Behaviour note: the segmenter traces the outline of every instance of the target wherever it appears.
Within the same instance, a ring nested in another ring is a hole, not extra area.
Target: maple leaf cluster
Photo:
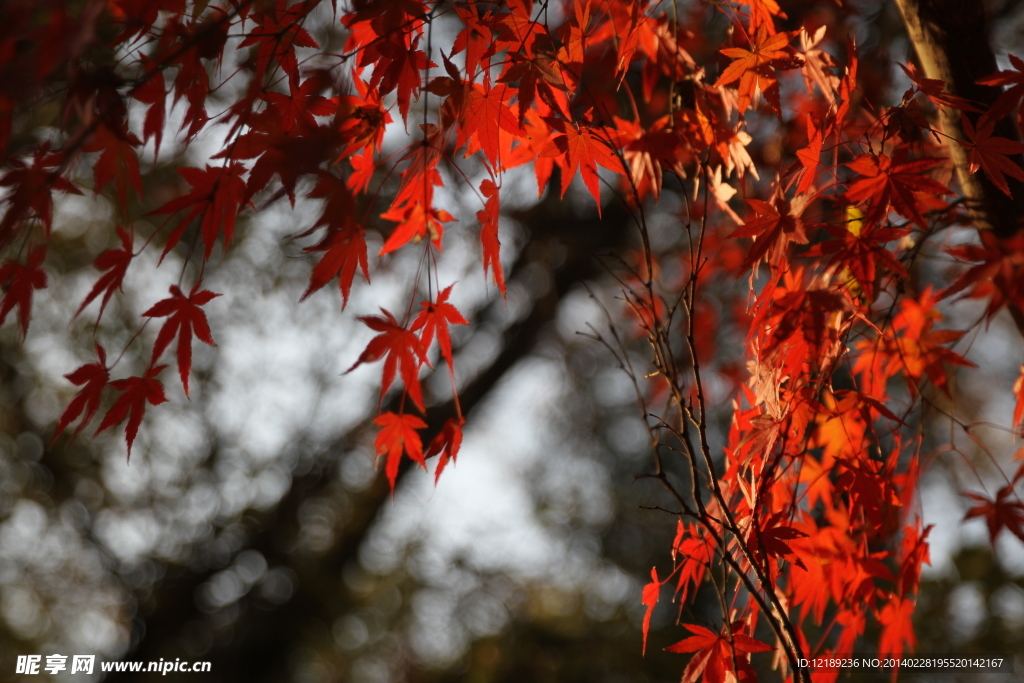
[[[50,284],[45,262],[59,195],[89,191],[111,195],[120,220],[109,232],[113,246],[94,257],[98,275],[72,319],[97,302],[93,360],[65,375],[78,390],[57,422],[54,441],[74,424],[77,435],[106,407],[95,433],[123,424],[129,454],[149,408],[167,402],[162,361],[172,348],[183,395],[189,397],[195,340],[214,346],[218,294],[202,287],[206,267],[231,247],[239,222],[278,199],[319,201],[319,214],[295,232],[311,262],[304,300],[336,281],[342,310],[378,263],[412,251],[421,256],[403,307],[357,317],[374,335],[348,369],[379,363],[381,378],[375,447],[393,491],[404,459],[422,466],[438,455],[437,476],[458,456],[465,419],[459,401],[453,325],[469,325],[454,287],[439,280],[438,260],[455,232],[479,235],[482,278],[459,287],[492,286],[507,295],[500,236],[504,179],[531,172],[539,191],[569,195],[577,177],[599,214],[613,194],[633,212],[641,246],[616,275],[633,329],[655,354],[641,393],[645,413],[660,414],[656,474],[680,508],[671,571],[644,588],[643,648],[662,587],[672,582],[684,601],[702,589],[712,565],[723,562],[739,597],[717,625],[683,624],[688,635],[667,650],[690,655],[683,680],[753,679],[752,655],[778,649],[782,673],[807,680],[795,662],[804,655],[851,651],[875,621],[884,653],[898,654],[916,643],[910,621],[929,534],[911,504],[920,475],[922,439],[904,429],[926,395],[951,394],[956,369],[974,365],[956,347],[967,331],[943,328],[939,306],[954,297],[984,300],[987,318],[1024,309],[1024,240],[984,234],[978,244],[949,246],[946,253],[967,264],[944,289],[916,286],[910,267],[926,241],[970,220],[951,186],[945,139],[966,151],[968,174],[983,173],[1002,193],[1013,194],[1024,144],[994,134],[998,122],[1019,112],[1024,91],[1021,60],[979,82],[1006,89],[987,111],[905,66],[912,85],[896,106],[863,102],[855,44],[832,39],[825,26],[779,31],[785,15],[773,0],[739,0],[695,7],[683,18],[648,0],[566,0],[556,13],[529,0],[495,3],[361,0],[346,8],[317,0],[107,0],[77,14],[56,0],[34,10],[21,0],[0,9],[0,74],[27,68],[28,78],[0,80],[0,187],[5,188],[0,221],[0,325],[13,313],[22,337],[29,333],[34,295]],[[141,315],[132,341],[148,361],[141,374],[116,377],[124,351],[109,361],[98,323],[147,248],[178,255],[192,267]],[[985,517],[993,538],[1004,529],[1022,537],[1019,474],[993,498],[974,492],[968,517]],[[59,122],[44,142],[22,142],[14,104],[60,93]],[[710,369],[730,383],[734,407],[724,449],[711,452],[705,378]],[[169,138],[201,159],[179,169],[176,197],[152,191],[143,156],[168,157]],[[685,205],[674,247],[651,239],[647,208],[671,191]],[[718,310],[743,323],[746,370],[719,364]],[[448,374],[456,413],[431,435],[427,418],[436,398],[423,390],[424,372]],[[673,489],[659,458],[666,434],[682,458],[694,491]],[[965,140],[931,128],[935,108],[959,112]],[[774,163],[754,135],[767,121],[786,133]],[[747,298],[711,297],[711,289],[748,275]],[[723,16],[731,28],[724,46],[699,27]],[[447,200],[454,187],[480,205],[465,216]],[[204,159],[192,143],[211,130],[223,141]],[[385,149],[385,134],[404,130],[409,138],[400,150]],[[1015,424],[1024,417],[1024,384],[1017,382]],[[217,93],[231,90],[238,98],[210,113]],[[341,53],[322,48],[335,30],[343,35]],[[441,46],[433,28],[441,22],[455,39]],[[369,234],[379,233],[382,246],[371,264]],[[831,636],[811,644],[803,634],[813,627]],[[170,130],[170,110],[181,112],[179,130]]]

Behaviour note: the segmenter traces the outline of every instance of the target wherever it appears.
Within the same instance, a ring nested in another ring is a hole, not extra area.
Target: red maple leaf
[[[36,151],[31,166],[13,157],[6,162],[11,168],[0,180],[0,186],[13,188],[2,201],[7,202],[7,209],[0,223],[0,247],[8,244],[13,237],[17,225],[32,213],[41,221],[48,235],[52,225],[53,215],[53,190],[77,194],[83,193],[66,178],[57,172],[61,167],[63,156],[60,152],[49,153],[49,143],[45,143]]]
[[[511,12],[498,15],[492,28],[499,33],[494,40],[500,49],[514,47],[526,55],[532,57],[534,44],[538,37],[544,36],[546,31],[544,22],[536,21],[532,19],[532,0],[508,0],[505,4]]]
[[[376,47],[381,56],[380,68],[375,68],[370,81],[371,87],[378,88],[381,96],[397,90],[397,100],[402,118],[406,121],[412,98],[420,91],[422,78],[421,73],[429,67],[432,68],[438,66],[430,61],[422,50],[417,50],[418,38],[412,41],[411,45],[401,44],[385,40]]]
[[[494,281],[502,295],[505,296],[506,290],[504,275],[500,258],[500,243],[498,234],[500,209],[498,188],[492,180],[486,178],[481,184],[480,188],[486,199],[485,208],[477,213],[478,220],[482,223],[481,238],[484,271],[485,275],[490,268]]]
[[[980,232],[981,245],[971,244],[946,248],[946,251],[955,257],[975,264],[960,275],[940,296],[948,297],[963,291],[963,297],[978,299],[990,299],[986,308],[986,317],[991,320],[996,313],[1009,303],[1013,303],[1019,307],[1024,305],[1024,234],[1018,234],[1008,239],[1002,240],[996,237],[989,231]]]
[[[882,463],[877,461],[857,459],[853,460],[838,458],[837,463],[845,470],[836,483],[836,490],[846,493],[849,497],[851,510],[863,515],[869,525],[882,529],[889,511],[901,504]]]
[[[797,194],[804,194],[809,190],[815,179],[823,144],[822,130],[816,126],[808,115],[807,120],[808,146],[797,151],[797,156],[801,167],[800,180],[797,189]]]
[[[329,229],[323,239],[315,245],[303,250],[308,253],[325,252],[313,269],[308,286],[300,299],[303,300],[324,286],[336,276],[343,299],[343,309],[347,304],[351,287],[357,268],[361,270],[365,280],[369,282],[365,233],[360,227],[353,225],[340,229]]]
[[[931,564],[929,549],[927,538],[934,525],[928,525],[920,531],[914,526],[908,526],[904,528],[900,555],[901,559],[898,577],[898,586],[901,597],[905,597],[916,591],[919,583],[922,564]]]
[[[426,428],[426,424],[419,418],[413,415],[387,412],[374,419],[374,423],[382,428],[375,440],[375,447],[378,459],[386,455],[385,471],[393,494],[401,459],[403,452],[416,462],[425,467],[425,462],[420,434],[415,430]]]
[[[117,231],[121,244],[121,248],[114,248],[104,251],[93,261],[96,268],[107,271],[97,281],[76,312],[75,318],[101,293],[103,293],[100,310],[97,319],[97,324],[102,315],[104,310],[115,291],[120,290],[128,268],[134,256],[133,251],[133,238],[132,233],[122,227],[118,227]]]
[[[320,172],[320,166],[332,156],[340,136],[331,125],[307,125],[303,119],[288,130],[283,127],[283,113],[275,106],[270,106],[265,111],[249,116],[249,131],[238,137],[235,143],[212,157],[236,160],[256,159],[250,170],[245,192],[240,203],[248,203],[255,195],[266,187],[275,176],[279,177],[290,200],[294,205],[296,184],[301,176]]]
[[[453,5],[453,8],[465,27],[459,33],[453,43],[451,55],[466,51],[466,57],[465,61],[467,74],[472,78],[479,70],[490,68],[487,60],[493,56],[497,50],[490,25],[491,21],[491,12],[475,3]]]
[[[1013,417],[1013,427],[1016,428],[1020,426],[1024,423],[1024,363],[1020,368],[1021,373],[1013,385],[1013,391],[1016,396],[1016,402]],[[1018,452],[1018,457],[1024,454],[1024,450]]]
[[[791,557],[793,562],[799,566],[803,566],[803,563],[786,542],[805,537],[809,535],[784,523],[786,515],[778,512],[765,522],[763,527],[753,526],[749,535],[749,544],[754,552],[763,552],[768,558],[777,557]]]
[[[381,218],[400,223],[386,241],[378,255],[382,256],[396,250],[411,241],[416,244],[429,235],[434,246],[440,251],[444,228],[443,223],[454,221],[454,217],[446,210],[432,208],[426,211],[421,202],[412,202],[403,206],[396,206],[381,214]]]
[[[423,348],[427,350],[436,335],[441,352],[451,371],[454,371],[451,341],[448,326],[452,324],[469,325],[468,321],[464,318],[457,308],[447,301],[452,289],[452,284],[439,293],[436,302],[423,301],[421,305],[422,310],[411,326],[412,331],[422,329],[420,340]]]
[[[97,343],[95,349],[98,358],[98,362],[83,365],[71,373],[64,375],[72,384],[82,387],[61,416],[50,443],[55,442],[59,435],[64,432],[70,424],[82,414],[82,420],[74,433],[75,437],[90,422],[99,408],[102,392],[109,381],[109,371],[106,365],[106,356],[104,348]]]
[[[146,404],[156,406],[167,401],[162,383],[156,377],[167,365],[159,365],[148,368],[143,376],[131,377],[111,382],[110,386],[122,393],[107,412],[94,435],[97,435],[110,428],[119,424],[127,417],[126,434],[129,460],[133,443],[144,415]]]
[[[864,300],[873,301],[876,278],[880,268],[901,277],[908,277],[905,268],[886,245],[904,236],[908,231],[900,229],[884,228],[875,223],[859,226],[854,230],[850,229],[851,222],[845,225],[825,225],[826,230],[836,238],[820,242],[804,252],[804,256],[814,257],[830,255],[827,263],[841,265],[840,277],[853,294],[863,292]]]
[[[393,382],[397,371],[400,367],[402,378],[410,397],[420,409],[424,410],[421,385],[418,378],[420,367],[427,362],[425,351],[417,335],[412,331],[404,328],[389,311],[382,309],[383,316],[362,316],[358,319],[372,329],[380,333],[370,341],[355,363],[347,372],[351,372],[363,363],[384,359],[380,397],[381,401]]]
[[[164,127],[167,92],[163,73],[151,59],[144,55],[140,55],[140,63],[150,77],[144,82],[132,91],[132,96],[139,101],[150,105],[145,117],[143,127],[143,141],[148,142],[152,137],[154,141],[154,160],[158,156]]]
[[[961,494],[979,503],[966,512],[964,520],[980,517],[985,519],[992,543],[995,543],[997,537],[1004,528],[1008,530],[1024,542],[1024,505],[1014,491],[1016,480],[998,490],[995,499],[991,499],[984,495],[967,492]]]
[[[516,94],[516,90],[506,85],[487,87],[475,84],[467,84],[462,117],[463,123],[457,138],[456,146],[460,147],[474,134],[485,155],[492,165],[497,166],[499,159],[499,129],[518,137],[526,136],[517,119],[505,102]]]
[[[556,160],[561,154],[554,140],[558,134],[558,130],[553,130],[536,109],[530,109],[527,113],[524,128],[528,136],[519,142],[508,156],[502,160],[504,170],[525,164],[532,164],[537,184],[538,198],[543,195],[556,164]],[[561,165],[564,160],[558,159],[557,163]],[[550,155],[542,157],[542,153]]]
[[[465,420],[453,418],[448,418],[441,430],[430,443],[424,454],[424,458],[429,458],[439,454],[440,458],[435,473],[435,485],[449,461],[455,462],[462,443],[462,428]]]
[[[123,211],[127,212],[127,191],[130,183],[138,196],[142,196],[142,184],[138,158],[135,150],[141,143],[135,135],[125,130],[113,130],[102,123],[90,138],[82,147],[83,152],[101,152],[93,168],[94,176],[94,192],[98,194],[113,180],[119,205]]]
[[[915,85],[917,90],[923,94],[937,106],[948,106],[963,111],[978,112],[981,111],[968,100],[945,92],[946,83],[942,80],[926,78],[918,74],[917,68],[913,63],[905,64],[900,63],[899,66]],[[908,95],[904,95],[904,100],[908,100]]]
[[[202,216],[200,227],[204,246],[204,260],[208,260],[218,236],[223,229],[225,249],[233,236],[235,221],[246,191],[246,184],[242,177],[246,171],[246,167],[238,162],[222,167],[206,166],[206,170],[195,168],[184,168],[176,170],[190,185],[192,189],[188,194],[168,202],[148,215],[160,215],[171,214],[188,209],[184,217],[168,238],[161,259],[176,246],[193,219]]]
[[[372,153],[368,148],[361,153],[349,159],[353,171],[348,177],[346,184],[353,192],[367,192],[376,168]]]
[[[28,327],[31,313],[33,291],[47,287],[47,275],[42,266],[46,252],[46,246],[39,245],[30,247],[26,265],[14,260],[7,260],[0,268],[0,284],[6,289],[0,307],[0,326],[4,323],[8,314],[16,307],[21,335],[24,339]]]
[[[1024,98],[1024,60],[1010,53],[1009,59],[1015,70],[1002,70],[994,73],[977,81],[979,84],[997,87],[1009,86],[1009,89],[1003,92],[987,113],[986,117],[996,120],[1015,109]]]
[[[927,157],[906,161],[899,153],[894,159],[885,155],[861,154],[854,161],[845,163],[850,168],[862,176],[850,185],[845,196],[850,203],[857,203],[866,200],[870,202],[870,210],[866,213],[870,221],[883,222],[890,205],[900,214],[913,220],[924,230],[930,229],[918,207],[919,202],[914,193],[921,193],[939,196],[952,194],[948,188],[927,176],[926,172],[935,167],[942,159]]]
[[[422,19],[427,13],[427,9],[424,5],[424,0],[392,0],[388,2],[361,2],[353,6],[353,11],[345,16],[344,20],[351,30],[358,23],[367,22],[372,30],[372,35],[385,36],[406,29],[413,19]]]
[[[537,94],[555,111],[562,108],[555,90],[566,92],[567,88],[561,74],[551,56],[542,54],[530,59],[518,52],[510,54],[505,70],[498,80],[501,83],[510,83],[518,81],[518,101],[519,123],[522,126]]]
[[[619,79],[627,72],[631,63],[638,58],[637,51],[645,52],[641,47],[641,43],[646,42],[649,47],[650,41],[656,21],[653,17],[647,15],[643,7],[638,3],[630,3],[627,7],[623,7],[618,11],[613,11],[605,27],[612,36],[617,45],[614,76]],[[598,41],[605,38],[605,31],[599,26],[592,37]]]
[[[642,652],[645,653],[648,634],[653,611],[659,599],[661,587],[665,582],[659,580],[656,567],[652,567],[651,572],[652,581],[644,586],[642,594],[642,604],[647,608],[645,614],[642,627],[642,633],[643,639]]]
[[[157,361],[177,333],[178,338],[177,345],[177,363],[185,394],[189,396],[189,375],[192,357],[192,332],[202,341],[211,346],[216,346],[205,313],[201,307],[221,294],[199,289],[201,285],[201,280],[194,285],[187,298],[177,285],[172,285],[169,290],[172,296],[158,302],[142,315],[151,318],[165,317],[169,318],[160,329],[154,344],[151,363]]]
[[[183,118],[181,128],[190,139],[198,134],[210,120],[205,106],[210,93],[209,72],[206,60],[221,59],[231,23],[227,18],[229,14],[218,17],[210,16],[204,20],[183,23],[179,21],[170,23],[165,37],[178,42],[165,52],[161,51],[154,57],[176,64],[178,68],[173,87],[175,103],[183,97],[189,103]],[[253,99],[244,96],[232,110],[247,113],[252,110],[248,105]]]
[[[751,237],[755,239],[744,261],[744,268],[751,267],[763,258],[772,263],[779,263],[784,257],[789,243],[806,244],[808,240],[801,215],[806,202],[803,198],[798,197],[792,203],[780,192],[771,203],[754,199],[746,200],[756,215],[745,222],[743,226],[730,234],[728,238],[740,238]]]
[[[158,18],[161,11],[169,11],[172,7],[172,1],[164,0],[112,0],[109,4],[107,10],[116,21],[114,25],[122,28],[122,32],[112,41],[115,46],[151,28]]]
[[[849,63],[845,74],[840,84],[839,97],[841,101],[831,125],[830,131],[841,131],[847,116],[850,112],[854,94],[857,89],[857,81],[858,61],[852,35],[848,40]]]
[[[695,653],[684,671],[682,679],[683,683],[694,683],[703,674],[702,680],[706,683],[725,683],[727,676],[735,674],[734,680],[756,680],[756,675],[749,663],[749,658],[738,653],[752,653],[772,651],[774,648],[741,632],[742,624],[738,621],[732,625],[731,639],[726,629],[717,634],[702,626],[690,624],[682,625],[694,634],[666,648],[667,651],[678,653]]]
[[[323,77],[310,77],[297,86],[292,88],[289,94],[273,92],[265,92],[260,96],[275,108],[280,114],[282,129],[286,132],[290,131],[299,123],[308,128],[316,127],[315,116],[329,116],[336,113],[337,106],[327,98],[320,95],[317,92],[327,84]]]
[[[1020,181],[1024,181],[1024,170],[1008,155],[1018,155],[1024,152],[1024,143],[1002,137],[991,137],[996,121],[986,117],[979,121],[978,129],[975,128],[966,114],[961,114],[961,121],[964,131],[971,141],[959,143],[970,151],[968,157],[969,171],[972,175],[981,167],[989,179],[1008,196],[1012,196],[1004,173]]]
[[[339,151],[338,161],[346,157],[352,157],[360,150],[366,150],[372,160],[372,151],[380,147],[387,124],[392,122],[391,114],[382,106],[380,93],[358,77],[352,77],[359,96],[351,95],[339,95],[335,118],[335,126],[339,133],[343,147]]]
[[[424,136],[418,143],[410,146],[407,153],[403,155],[402,161],[409,161],[402,173],[401,184],[391,203],[389,213],[399,214],[417,202],[432,208],[433,202],[434,188],[443,185],[444,181],[438,169],[438,163],[447,156],[445,150],[450,143],[448,131],[440,129],[432,123],[423,127]],[[401,221],[400,217],[389,220]]]
[[[696,591],[702,582],[706,573],[714,558],[714,546],[707,536],[701,534],[695,525],[685,525],[678,520],[676,534],[673,544],[672,553],[673,559],[681,558],[679,577],[677,583],[677,594],[681,602],[685,603],[691,590]]]
[[[673,120],[671,116],[665,116],[648,125],[640,120],[628,121],[616,117],[616,127],[624,144],[623,157],[629,169],[632,182],[640,198],[644,198],[649,194],[653,194],[655,201],[659,198],[663,182],[663,167],[679,172],[683,170],[678,158],[683,154],[683,145],[677,131],[673,130]]]
[[[917,641],[914,632],[912,619],[915,606],[913,601],[893,595],[893,599],[884,606],[878,616],[879,623],[883,626],[879,641],[879,652],[882,656],[891,657],[900,657],[906,647],[913,648]]]
[[[442,53],[443,63],[448,76],[433,79],[427,88],[430,92],[447,97],[442,107],[457,114],[461,125],[457,129],[455,147],[462,148],[473,140],[477,144],[468,146],[467,156],[478,149],[482,150],[491,167],[497,168],[502,147],[509,148],[511,141],[504,143],[501,138],[501,130],[516,137],[525,137],[525,133],[510,108],[504,103],[516,94],[516,89],[504,83],[492,87],[488,81],[482,84],[463,79],[457,67]]]
[[[344,308],[347,303],[356,270],[361,270],[365,280],[369,282],[367,249],[364,230],[353,220],[355,208],[353,195],[344,182],[333,174],[322,172],[316,185],[307,196],[326,200],[321,215],[309,232],[326,225],[327,231],[320,242],[303,250],[307,253],[324,252],[323,256],[313,269],[308,287],[300,299],[303,300],[324,286],[334,277],[338,277]]]
[[[586,186],[595,200],[599,215],[601,208],[599,177],[597,171],[597,165],[618,173],[624,173],[623,165],[609,144],[613,140],[608,129],[600,127],[591,128],[586,125],[568,123],[559,119],[546,119],[551,128],[561,134],[555,136],[546,148],[541,152],[541,156],[552,156],[563,155],[561,193],[563,198],[578,168]]]
[[[584,57],[588,43],[591,7],[589,0],[574,0],[573,4],[574,14],[573,20],[564,25],[561,30],[561,37],[565,45],[558,53],[561,62],[566,66],[567,70],[573,72],[578,78],[584,61]]]
[[[294,86],[299,80],[298,64],[295,52],[295,47],[316,48],[320,46],[300,23],[313,8],[315,4],[298,2],[286,8],[286,0],[278,0],[274,8],[254,14],[253,18],[258,27],[251,31],[239,45],[239,48],[257,46],[256,60],[258,80],[266,73],[272,61],[277,63],[289,78],[290,84]]]

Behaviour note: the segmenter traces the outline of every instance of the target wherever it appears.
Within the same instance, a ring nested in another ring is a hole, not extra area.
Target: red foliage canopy
[[[454,284],[438,282],[437,256],[450,242],[444,231],[479,232],[483,272],[506,294],[499,230],[504,178],[529,164],[542,194],[557,174],[559,195],[570,193],[577,173],[600,213],[607,196],[627,204],[639,229],[638,251],[622,255],[621,292],[638,337],[653,350],[650,372],[637,377],[645,412],[661,416],[652,428],[654,468],[681,517],[671,573],[644,588],[644,642],[662,587],[674,578],[683,596],[700,588],[710,564],[723,561],[737,592],[718,625],[684,624],[690,635],[667,649],[691,654],[685,680],[750,679],[752,655],[779,648],[782,675],[809,680],[796,661],[809,654],[850,651],[872,617],[881,627],[880,650],[897,654],[915,643],[910,621],[928,534],[911,504],[920,472],[922,441],[907,427],[930,385],[948,394],[955,368],[972,366],[955,347],[966,332],[941,327],[943,300],[955,295],[987,301],[986,317],[1024,307],[1024,241],[984,235],[980,244],[950,246],[946,252],[970,265],[941,291],[916,285],[908,271],[926,241],[970,220],[955,192],[943,139],[922,112],[934,107],[960,109],[968,140],[948,140],[969,152],[970,173],[983,173],[1005,194],[1023,174],[1019,142],[993,135],[995,121],[1017,115],[1022,96],[1021,59],[981,83],[1008,88],[988,112],[908,69],[914,84],[896,107],[866,100],[858,88],[857,50],[808,18],[789,20],[773,0],[748,0],[692,6],[683,17],[649,0],[460,2],[359,0],[346,9],[318,0],[108,0],[79,4],[6,2],[0,14],[0,151],[2,199],[0,324],[15,310],[22,335],[28,332],[34,293],[49,284],[44,262],[61,193],[112,193],[122,221],[110,228],[112,246],[94,258],[99,274],[77,312],[101,296],[101,315],[145,250],[180,253],[195,266],[191,287],[181,281],[141,316],[166,319],[154,337],[136,333],[131,344],[152,344],[145,371],[129,377],[95,340],[96,358],[66,376],[79,389],[57,424],[54,439],[78,419],[77,434],[110,401],[97,434],[124,422],[129,453],[148,407],[166,402],[160,360],[175,339],[178,374],[188,396],[193,335],[213,346],[218,295],[200,287],[217,245],[229,250],[237,222],[282,196],[323,201],[322,211],[301,236],[320,233],[304,300],[337,278],[344,307],[360,273],[370,281],[366,236],[383,232],[382,260],[413,249],[425,256],[402,313],[360,316],[376,334],[351,367],[382,360],[381,400],[400,377],[403,401],[379,415],[376,447],[393,487],[404,456],[419,464],[439,454],[438,472],[458,455],[464,421],[461,411],[423,448],[429,406],[420,382],[436,340],[455,389],[458,357],[448,328],[471,320],[450,301]],[[142,172],[144,150],[156,157],[174,141],[176,160],[202,154],[197,136],[212,130],[220,141],[204,160],[176,169],[183,182],[175,199],[155,192]],[[1018,474],[993,497],[973,492],[969,517],[984,517],[994,538],[1004,529],[1024,538]],[[708,372],[732,380],[734,411],[724,450],[713,452],[708,434]],[[747,374],[727,371],[713,342],[714,309],[745,327]],[[686,203],[671,247],[652,241],[646,212],[669,189]],[[41,143],[23,135],[34,102],[59,91],[62,112]],[[668,479],[661,454],[666,445],[680,452],[694,490],[680,492]],[[441,190],[477,193],[479,210],[460,217],[442,207]],[[713,294],[714,282],[750,275],[749,305]],[[399,153],[384,152],[385,131],[404,129],[414,139]],[[134,222],[143,216],[166,217],[140,246]],[[320,50],[333,30],[344,32],[342,52]],[[1024,386],[1017,382],[1015,422],[1024,418]],[[221,91],[237,94],[221,111],[210,100]],[[625,355],[630,338],[615,335],[610,352]],[[442,22],[455,42],[441,45],[433,28]],[[804,635],[813,624],[829,636],[812,643]],[[896,401],[899,379],[910,397]],[[705,31],[713,19],[729,31]]]

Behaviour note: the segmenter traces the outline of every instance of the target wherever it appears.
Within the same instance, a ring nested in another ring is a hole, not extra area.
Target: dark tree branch
[[[331,476],[337,453],[369,431],[368,421],[326,448],[311,471],[293,479],[292,485],[276,508],[268,513],[248,513],[242,521],[248,538],[245,548],[261,552],[270,568],[288,567],[297,577],[294,595],[282,605],[257,604],[247,596],[240,599],[243,614],[232,627],[233,634],[200,658],[212,661],[215,680],[262,681],[286,680],[292,642],[304,641],[313,627],[327,632],[333,620],[352,606],[341,579],[343,566],[354,560],[380,512],[392,496],[382,471],[364,491],[347,494],[351,515],[338,530],[330,547],[316,555],[295,552],[301,506],[308,500],[335,495],[336,478]],[[514,365],[534,349],[565,295],[581,282],[604,274],[594,256],[625,247],[630,233],[624,207],[606,207],[604,220],[574,218],[560,201],[550,199],[515,217],[526,224],[530,237],[515,268],[510,272],[510,283],[525,283],[541,266],[553,275],[551,288],[536,300],[528,316],[503,331],[503,349],[493,363],[460,392],[460,402],[466,414],[479,405]],[[188,628],[208,619],[197,607],[197,593],[220,569],[171,568],[152,596],[140,601],[149,609],[136,623],[133,649],[125,658],[137,661],[183,657],[180,639]],[[456,412],[453,400],[427,410],[428,440]],[[153,673],[112,673],[106,681],[133,681],[157,679]],[[413,468],[407,460],[400,471],[399,484]],[[492,308],[504,308],[504,302],[496,300]]]

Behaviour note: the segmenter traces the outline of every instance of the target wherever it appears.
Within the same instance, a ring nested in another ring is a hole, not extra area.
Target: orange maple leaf
[[[713,87],[721,87],[740,79],[746,72],[766,64],[773,60],[789,56],[786,51],[781,49],[789,43],[791,35],[786,32],[769,35],[765,27],[761,27],[752,41],[750,49],[740,48],[727,48],[720,50],[721,53],[735,60],[728,66],[715,83]]]
[[[892,375],[898,368],[902,368],[911,392],[916,391],[915,383],[925,375],[949,396],[948,375],[945,365],[976,367],[973,363],[947,347],[962,338],[966,331],[949,329],[933,330],[932,325],[941,317],[934,309],[938,299],[929,287],[923,291],[918,300],[905,300],[899,313],[894,317],[893,325],[897,332],[896,338],[889,343],[889,362],[885,373]]]
[[[782,12],[780,6],[773,0],[736,0],[737,4],[749,7],[750,21],[751,29],[763,29],[774,30],[774,23],[773,16],[777,16],[783,19],[787,18],[786,14]]]

